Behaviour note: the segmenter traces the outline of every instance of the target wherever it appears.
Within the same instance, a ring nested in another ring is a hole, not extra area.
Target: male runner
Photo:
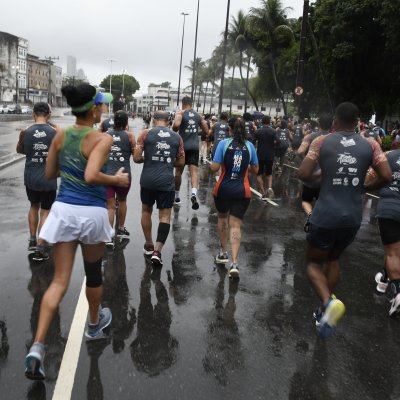
[[[112,115],[111,117],[106,119],[101,122],[99,130],[102,132],[106,132],[110,129],[114,128],[114,118]],[[113,110],[114,115],[116,112],[124,109],[124,103],[120,101],[116,101],[112,104]]]
[[[144,255],[151,256],[151,260],[154,266],[162,266],[161,250],[169,234],[171,211],[174,200],[174,167],[182,169],[185,164],[185,156],[183,140],[178,134],[168,128],[168,113],[164,111],[156,111],[153,118],[154,127],[151,129],[145,129],[140,135],[137,142],[134,153],[134,159],[135,163],[144,163],[140,180],[141,190],[142,212],[141,222],[145,238],[144,251]],[[151,218],[154,202],[159,210],[159,222],[156,243],[154,247],[152,236],[152,222]]]
[[[262,116],[262,127],[256,131],[254,135],[257,149],[257,155],[259,162],[259,168],[257,176],[257,180],[262,196],[262,200],[267,200],[267,196],[264,184],[264,175],[266,176],[267,190],[269,198],[273,198],[274,194],[272,187],[272,173],[275,151],[276,146],[280,145],[280,139],[278,133],[270,126],[271,118],[270,116]]]
[[[325,338],[333,334],[338,320],[345,314],[345,305],[335,297],[333,293],[340,276],[339,259],[342,253],[353,241],[360,226],[362,217],[362,196],[365,190],[370,190],[391,181],[391,172],[388,162],[379,145],[373,140],[367,140],[355,132],[359,112],[357,106],[350,102],[346,102],[339,105],[336,110],[334,124],[336,131],[328,135],[322,136],[313,141],[307,155],[300,166],[299,173],[300,179],[307,181],[313,178],[315,167],[320,164],[322,177],[320,194],[310,218],[310,230],[307,235],[308,247],[306,251],[307,267],[307,274],[313,288],[321,301],[321,306],[314,314],[318,332],[321,338]],[[370,166],[374,169],[380,179],[373,185],[369,184],[364,185],[365,176]]]
[[[223,112],[222,112],[220,116],[220,120],[213,125],[211,129],[211,134],[214,138],[214,144],[212,154],[212,158],[213,158],[217,147],[220,142],[225,139],[228,138],[229,134],[228,115],[227,113]]]
[[[253,143],[255,139],[254,135],[257,128],[256,124],[254,122],[252,117],[250,113],[246,112],[243,114],[243,118],[245,122],[246,136],[247,136],[246,139]]]
[[[34,105],[33,112],[35,123],[20,132],[19,139],[16,149],[17,152],[26,155],[24,175],[24,182],[28,199],[31,204],[28,215],[28,219],[30,234],[28,251],[35,251],[33,258],[36,261],[42,261],[49,258],[46,248],[44,240],[40,239],[36,239],[49,213],[51,207],[56,198],[57,180],[55,179],[48,180],[45,175],[46,162],[49,148],[52,141],[56,133],[56,129],[49,125],[47,122],[50,116],[50,108],[48,104],[43,102],[39,102]]]
[[[285,120],[281,120],[280,123],[279,127],[277,130],[278,136],[279,134],[280,144],[275,148],[276,166],[276,171],[280,173],[282,172],[283,162],[284,164],[284,159],[288,149],[289,145],[289,137],[290,137],[288,128],[287,127],[287,121]]]
[[[197,198],[198,182],[199,143],[198,134],[200,126],[204,133],[209,136],[209,129],[207,124],[203,117],[192,108],[192,101],[190,97],[184,97],[182,100],[182,110],[176,113],[173,128],[174,131],[178,131],[183,140],[185,153],[185,165],[188,165],[191,179],[191,201],[193,210],[197,210],[199,206]],[[184,169],[184,165],[175,167],[175,204],[180,206],[181,202],[179,192],[180,190],[182,175]]]

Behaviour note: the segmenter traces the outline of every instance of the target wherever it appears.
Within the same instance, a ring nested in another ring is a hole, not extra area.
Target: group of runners
[[[76,119],[75,125],[64,129],[48,124],[52,109],[45,103],[37,103],[33,111],[35,123],[21,132],[17,148],[19,152],[26,154],[25,183],[28,198],[31,204],[28,217],[30,234],[29,250],[34,252],[35,260],[40,261],[49,257],[48,245],[52,246],[55,265],[54,279],[43,297],[36,336],[25,360],[25,376],[34,380],[46,378],[43,366],[45,337],[52,319],[68,287],[77,247],[81,245],[86,279],[86,294],[89,306],[89,319],[85,334],[88,340],[103,338],[103,331],[112,321],[111,310],[101,307],[102,289],[102,259],[106,243],[111,243],[113,236],[129,238],[129,233],[125,225],[127,206],[126,202],[131,182],[130,158],[143,166],[140,178],[141,222],[144,238],[143,254],[150,259],[154,269],[163,267],[162,250],[169,234],[172,208],[181,206],[180,188],[184,169],[188,165],[191,189],[189,200],[193,210],[199,209],[198,192],[198,169],[202,141],[212,142],[210,167],[217,180],[213,193],[217,212],[220,249],[214,260],[218,264],[229,264],[228,274],[231,279],[239,279],[239,251],[241,239],[241,224],[250,204],[251,192],[249,173],[256,174],[262,200],[273,198],[272,178],[274,166],[280,173],[288,150],[301,160],[298,176],[304,181],[303,206],[307,216],[305,228],[307,232],[307,274],[320,303],[314,313],[318,334],[323,338],[331,336],[345,311],[345,305],[333,295],[340,276],[339,259],[343,251],[352,243],[361,224],[362,197],[366,190],[381,189],[378,207],[379,228],[385,251],[384,269],[376,275],[377,290],[384,293],[389,285],[394,293],[389,315],[395,315],[400,309],[400,136],[394,138],[394,150],[384,155],[378,140],[358,132],[358,108],[350,102],[338,105],[334,116],[323,113],[315,123],[293,123],[289,120],[272,121],[265,115],[257,126],[248,115],[230,118],[223,112],[217,121],[208,121],[192,108],[192,100],[186,96],[182,100],[182,110],[176,113],[170,129],[170,113],[159,109],[152,116],[152,126],[146,127],[136,138],[128,129],[128,116],[115,101],[113,117],[101,122],[102,113],[113,97],[87,84],[76,87],[66,86],[62,91]],[[152,216],[154,204],[159,212],[156,239],[152,235]],[[118,205],[118,225],[113,230],[116,201]],[[56,197],[58,175],[62,180]],[[93,127],[102,122],[99,129]]]

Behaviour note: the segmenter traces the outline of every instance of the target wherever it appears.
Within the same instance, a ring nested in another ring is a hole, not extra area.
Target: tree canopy
[[[136,91],[140,89],[140,85],[136,79],[133,76],[124,74],[125,75],[112,75],[111,86],[111,91],[115,99],[119,99],[123,93],[126,102],[131,102],[133,95]],[[110,86],[110,74],[101,81],[100,86],[108,90]]]

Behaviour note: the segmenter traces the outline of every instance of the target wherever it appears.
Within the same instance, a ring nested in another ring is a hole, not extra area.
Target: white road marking
[[[78,363],[82,341],[88,310],[88,305],[85,294],[86,282],[84,279],[79,297],[68,338],[63,357],[52,399],[55,400],[70,400],[73,388],[75,375]]]

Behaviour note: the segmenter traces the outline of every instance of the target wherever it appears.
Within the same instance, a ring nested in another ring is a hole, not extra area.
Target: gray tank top
[[[131,171],[130,158],[132,154],[131,145],[128,135],[126,131],[116,130],[111,128],[106,132],[113,137],[113,144],[111,148],[109,156],[109,160],[107,164],[107,175],[114,175],[122,167],[124,167],[124,172],[128,173],[131,178]]]
[[[332,229],[351,227],[356,227],[361,224],[362,214],[362,195],[364,191],[363,185],[367,171],[373,160],[373,149],[370,143],[358,134],[354,133],[336,132],[325,137],[320,149],[320,153],[319,162],[322,172],[321,190],[310,220],[312,224],[320,227]]]
[[[217,122],[214,127],[214,149],[216,149],[219,143],[220,142],[225,139],[228,138],[229,134],[229,127],[227,122]]]
[[[297,124],[295,128],[293,134],[293,136],[292,147],[296,148],[300,147],[302,141],[304,136],[303,133],[302,126],[301,124]]]
[[[148,132],[143,142],[144,158],[144,164],[140,180],[140,184],[143,188],[161,191],[175,191],[174,164],[179,151],[180,141],[180,136],[175,132],[165,127],[155,127]]]
[[[24,184],[32,190],[39,191],[53,191],[57,189],[57,180],[55,179],[48,180],[45,175],[45,170],[46,162],[50,145],[56,133],[56,130],[48,124],[33,124],[25,130],[25,134],[23,138],[23,146],[26,157],[24,175]]]
[[[184,147],[185,151],[190,150],[199,151],[199,141],[198,137],[199,129],[201,118],[197,112],[192,109],[187,109],[183,114],[182,121],[179,129],[179,133],[182,138],[184,143]]]
[[[377,217],[382,218],[391,219],[400,222],[400,150],[394,150],[387,153],[387,158],[392,171],[392,182],[380,190],[380,199],[378,203],[377,212]]]

